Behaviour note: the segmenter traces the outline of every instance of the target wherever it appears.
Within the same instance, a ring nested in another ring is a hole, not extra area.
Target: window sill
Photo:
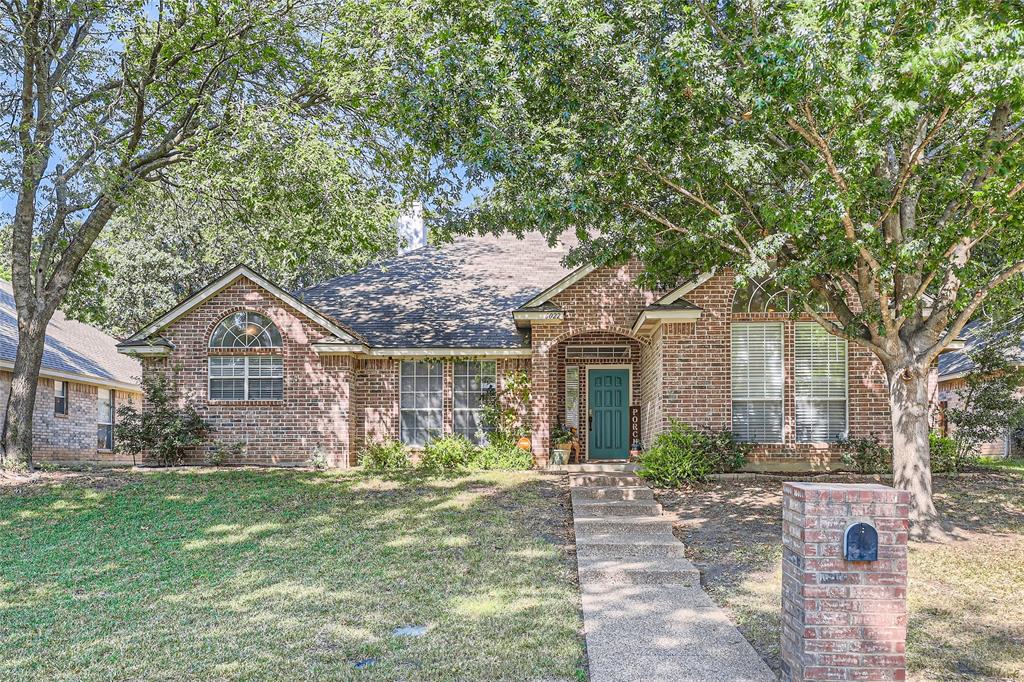
[[[272,400],[215,400],[209,399],[206,404],[217,406],[238,406],[242,407],[249,406],[278,406],[284,403],[284,399]]]
[[[54,415],[55,418],[64,419],[66,419],[70,416],[66,413],[61,413],[55,412]]]

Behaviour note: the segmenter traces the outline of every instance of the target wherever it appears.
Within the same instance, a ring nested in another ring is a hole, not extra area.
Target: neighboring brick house
[[[979,349],[989,336],[978,333],[984,329],[977,323],[971,323],[961,334],[962,347],[940,355],[938,361],[938,406],[934,418],[936,429],[945,435],[952,429],[945,418],[945,410],[962,405],[966,379],[977,369],[970,353]],[[1008,427],[1000,438],[981,445],[977,454],[990,457],[1018,457],[1024,454],[1024,427],[1020,426],[1013,428]],[[1008,360],[1018,365],[1024,365],[1024,338],[1018,345],[1011,345],[1005,352]]]
[[[835,440],[842,434],[887,438],[890,431],[886,382],[881,366],[867,350],[831,336],[809,318],[790,313],[785,297],[757,285],[737,291],[732,273],[708,274],[671,291],[651,292],[637,288],[638,264],[566,269],[567,249],[535,235],[515,236],[462,238],[444,247],[425,247],[314,287],[290,294],[242,265],[202,289],[119,346],[121,351],[142,358],[145,372],[172,373],[183,393],[213,425],[212,443],[192,453],[191,461],[202,462],[215,443],[245,443],[243,454],[232,463],[301,464],[318,452],[335,466],[352,466],[366,443],[395,437],[416,448],[441,432],[480,435],[480,396],[515,370],[528,371],[532,386],[530,416],[533,450],[539,463],[547,462],[552,427],[564,422],[578,427],[583,450],[593,459],[625,459],[634,440],[646,445],[673,421],[733,431],[756,444],[752,467],[824,467],[836,458]]]
[[[113,427],[118,406],[128,403],[141,404],[140,376],[143,370],[137,361],[118,353],[116,339],[91,326],[68,319],[58,310],[48,325],[34,412],[33,433],[33,456],[37,461],[90,462],[117,462],[126,460],[113,452]],[[13,366],[18,344],[17,317],[12,288],[10,282],[0,282],[0,408],[4,410],[9,396]]]

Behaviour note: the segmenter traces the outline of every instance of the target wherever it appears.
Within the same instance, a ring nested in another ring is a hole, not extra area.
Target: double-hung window
[[[492,361],[456,361],[453,368],[454,388],[454,430],[456,434],[464,436],[473,442],[481,445],[485,442],[488,429],[483,422],[483,396],[496,390],[496,363]]]
[[[68,407],[67,382],[61,381],[54,381],[54,411],[55,415],[68,415]]]
[[[413,446],[423,446],[433,438],[441,434],[443,426],[442,416],[443,408],[443,366],[442,362],[418,361],[402,361],[400,365],[400,438],[402,443]]]
[[[758,443],[778,443],[783,441],[783,323],[732,323],[731,328],[731,378],[732,400],[732,430],[739,441]]]
[[[103,450],[112,450],[114,442],[113,434],[115,405],[114,392],[110,389],[99,388],[97,395],[97,448]]]
[[[210,400],[233,401],[281,400],[283,396],[283,359],[279,353],[282,346],[281,334],[277,328],[266,316],[250,311],[240,311],[225,318],[215,329],[210,339],[211,354],[209,358],[208,372],[209,384],[208,391]],[[216,354],[219,349],[230,354]]]
[[[848,384],[847,377],[848,348],[845,340],[828,333],[825,329],[815,322],[801,322],[795,324],[794,351],[794,366],[796,423],[796,441],[801,442],[835,442],[847,433]]]

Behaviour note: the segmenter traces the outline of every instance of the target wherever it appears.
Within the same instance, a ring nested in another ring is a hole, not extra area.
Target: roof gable
[[[238,277],[244,277],[262,288],[276,298],[304,315],[330,332],[343,342],[357,344],[363,341],[358,335],[335,322],[243,264],[238,266],[185,299],[169,311],[149,324],[125,341],[121,346],[125,347],[144,341],[183,315],[199,306],[233,283]]]

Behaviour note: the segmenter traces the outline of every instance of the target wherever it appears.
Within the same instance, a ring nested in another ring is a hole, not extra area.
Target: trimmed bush
[[[515,443],[498,438],[494,438],[491,442],[474,452],[471,463],[472,468],[486,470],[527,470],[533,467],[533,457],[531,453],[516,447]]]
[[[841,459],[842,463],[853,468],[860,474],[883,474],[890,473],[892,469],[892,454],[889,448],[881,444],[880,440],[875,435],[864,438],[843,439],[837,442],[841,450]]]
[[[745,463],[748,446],[737,441],[731,432],[704,430],[673,422],[669,429],[657,436],[653,445],[640,455],[638,475],[659,487],[677,487],[685,483],[704,481],[711,473],[721,473],[738,470]]]
[[[473,458],[476,448],[469,440],[462,436],[446,436],[431,441],[426,445],[419,463],[419,468],[434,473],[446,473],[462,470],[469,467]]]
[[[957,474],[967,465],[973,462],[977,458],[963,455],[955,439],[932,432],[929,436],[930,459],[932,472]]]
[[[360,454],[359,461],[367,471],[401,471],[411,468],[412,464],[408,451],[402,443],[394,440],[375,442],[366,447]]]

